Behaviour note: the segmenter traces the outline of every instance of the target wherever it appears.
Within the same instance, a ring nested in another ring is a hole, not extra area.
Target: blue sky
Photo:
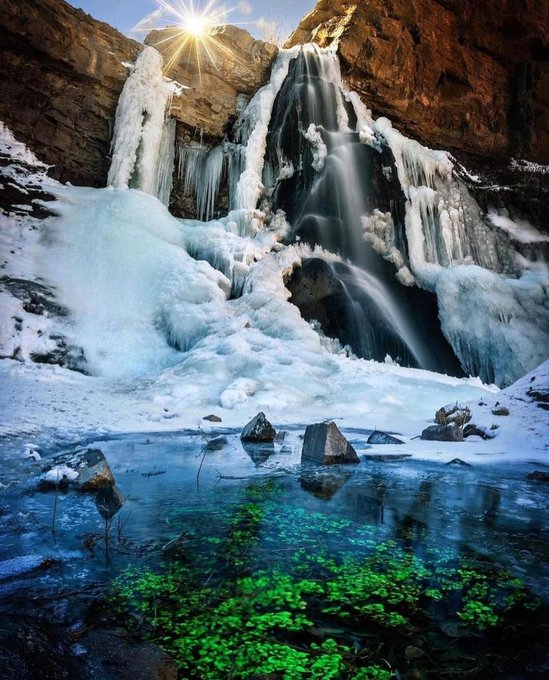
[[[265,37],[265,31],[269,32],[274,29],[277,34],[287,35],[297,26],[301,18],[315,6],[316,0],[217,0],[216,7],[224,6],[231,9],[228,15],[228,23],[240,25],[257,37]],[[130,34],[131,29],[141,20],[159,7],[157,0],[67,0],[74,6],[82,9],[97,19],[105,21],[126,34]],[[195,7],[204,8],[207,3],[203,0],[194,0]],[[146,33],[131,36],[141,40]],[[168,0],[175,6],[182,0]],[[164,24],[175,22],[164,20]],[[157,19],[156,24],[163,25]],[[189,5],[190,0],[184,0]]]

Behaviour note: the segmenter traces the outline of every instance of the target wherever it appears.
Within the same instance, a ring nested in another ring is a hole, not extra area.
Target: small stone
[[[355,450],[338,428],[334,422],[329,422],[310,425],[306,427],[302,453],[302,462],[307,460],[322,464],[353,463],[360,463]]]
[[[203,420],[211,422],[222,422],[222,419],[218,416],[214,414],[211,414],[204,417],[203,416]]]
[[[495,405],[497,406],[492,410],[492,414],[496,416],[507,416],[511,413],[510,412],[508,408],[504,406],[499,406]]]
[[[414,660],[423,657],[425,653],[422,649],[412,645],[408,645],[405,650],[405,654],[408,660]]]
[[[445,465],[452,465],[463,466],[472,467],[470,464],[458,458],[454,458]]]
[[[242,441],[255,442],[272,442],[276,436],[276,431],[268,420],[263,412],[259,412],[243,429],[240,437]]]
[[[387,433],[380,431],[374,430],[370,435],[367,441],[368,444],[380,444],[384,445],[397,444],[403,444],[404,442],[397,438]]]
[[[455,425],[452,424],[448,425],[434,425],[424,429],[420,438],[424,440],[435,441],[459,442],[463,441],[463,432],[461,428]]]

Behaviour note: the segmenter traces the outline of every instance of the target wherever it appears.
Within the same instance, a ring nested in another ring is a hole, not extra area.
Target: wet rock
[[[0,581],[16,577],[20,577],[38,570],[51,568],[56,561],[50,558],[45,557],[42,555],[37,555],[31,554],[0,561]]]
[[[67,680],[83,676],[77,673],[72,662],[68,647],[61,638],[56,635],[50,621],[42,621],[19,616],[15,617],[3,615],[0,619],[0,677],[15,680]]]
[[[549,472],[537,470],[527,475],[527,480],[534,481],[538,481],[542,482],[549,483]]]
[[[470,464],[458,458],[454,458],[445,465],[452,465],[461,466],[472,467]]]
[[[463,441],[463,432],[461,428],[453,424],[448,425],[432,425],[423,430],[421,437],[422,440],[435,441],[458,442]]]
[[[405,654],[407,659],[411,661],[418,659],[424,656],[425,652],[418,647],[412,645],[408,645],[405,650]]]
[[[88,650],[88,671],[84,677],[112,680],[177,680],[178,676],[177,666],[174,660],[159,647],[155,644],[137,641],[119,629],[96,629],[88,632],[81,639],[81,643]]]
[[[276,436],[276,431],[268,420],[263,412],[259,412],[243,429],[240,437],[242,441],[255,442],[272,442]]]
[[[358,463],[359,460],[355,450],[338,428],[334,422],[320,423],[307,426],[304,438],[302,454],[302,461],[311,461],[322,464],[351,463]]]
[[[404,442],[397,438],[391,435],[384,432],[375,430],[369,435],[367,442],[369,444],[379,444],[383,445],[398,444],[403,444]]]
[[[466,438],[470,436],[478,436],[485,440],[491,439],[495,437],[495,432],[483,426],[477,426],[473,424],[467,424],[463,430],[463,437]]]
[[[203,420],[211,422],[215,422],[217,423],[222,422],[222,419],[218,416],[214,414],[210,414],[202,418]]]
[[[84,449],[79,451],[61,455],[56,457],[53,465],[46,468],[39,482],[39,488],[44,491],[54,489],[58,487],[64,488],[71,487],[83,492],[89,492],[94,493],[105,487],[115,485],[115,480],[109,465],[102,451],[98,449]]]

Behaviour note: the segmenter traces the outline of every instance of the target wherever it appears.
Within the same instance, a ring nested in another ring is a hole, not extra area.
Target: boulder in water
[[[320,423],[307,426],[304,439],[302,454],[302,461],[311,461],[322,464],[353,463],[360,463],[355,450],[338,428],[334,422]]]
[[[455,458],[445,464],[448,465],[464,466],[471,467],[471,465],[465,461],[462,461],[464,460],[458,458]]]
[[[463,433],[462,428],[454,424],[447,425],[432,425],[423,430],[420,438],[424,440],[435,441],[458,442],[463,441]]]
[[[374,430],[370,435],[367,441],[368,444],[379,444],[383,445],[396,444],[403,444],[404,442],[397,438],[393,436],[382,431]]]
[[[263,412],[259,412],[243,429],[240,437],[242,441],[253,442],[273,442],[276,436],[276,431],[268,420]]]
[[[45,470],[39,482],[39,488],[44,491],[51,490],[57,487],[64,488],[70,486],[80,491],[94,493],[107,486],[113,486],[115,482],[111,469],[102,451],[98,449],[85,449],[58,456],[54,460],[54,464]]]

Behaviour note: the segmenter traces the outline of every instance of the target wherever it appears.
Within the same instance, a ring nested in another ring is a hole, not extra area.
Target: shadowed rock
[[[367,441],[368,444],[379,444],[383,445],[396,444],[403,444],[404,442],[397,438],[391,435],[384,432],[375,430],[370,435]]]
[[[243,429],[241,435],[241,440],[249,442],[272,442],[276,436],[276,431],[268,420],[263,412],[259,412]]]
[[[463,441],[463,432],[461,428],[452,424],[448,425],[434,425],[424,429],[421,435],[421,439],[425,440],[434,441],[459,442]]]
[[[353,463],[358,463],[359,460],[355,450],[340,431],[334,422],[328,423],[320,423],[307,426],[305,433],[302,454],[302,461],[311,461],[322,464]]]

